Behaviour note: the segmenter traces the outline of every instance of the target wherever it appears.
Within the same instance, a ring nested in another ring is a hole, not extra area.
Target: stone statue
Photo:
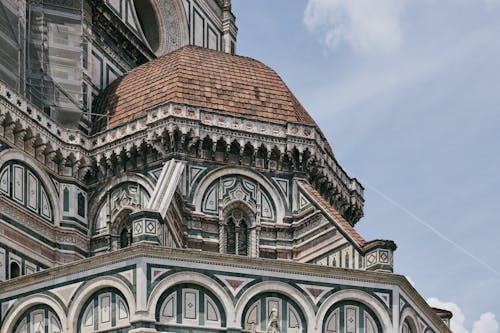
[[[281,333],[279,325],[279,321],[278,310],[275,308],[273,308],[269,317],[266,333]]]

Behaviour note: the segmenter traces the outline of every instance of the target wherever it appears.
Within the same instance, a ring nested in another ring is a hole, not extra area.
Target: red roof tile
[[[313,120],[276,72],[259,61],[247,57],[237,56],[194,46],[187,46],[151,61],[131,71],[115,81],[98,96],[95,105],[99,114],[109,112],[109,128],[114,127],[141,116],[148,110],[169,102],[191,105],[232,115],[279,124],[285,124],[289,122],[297,122],[316,126]]]

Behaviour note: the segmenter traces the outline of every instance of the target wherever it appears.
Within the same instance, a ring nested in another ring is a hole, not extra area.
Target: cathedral
[[[430,307],[404,276],[393,273],[395,243],[389,240],[365,240],[355,229],[364,212],[363,186],[340,166],[324,133],[275,71],[257,60],[237,54],[237,27],[230,0],[0,0],[0,333],[88,333],[92,332],[253,333],[449,333],[450,312]]]

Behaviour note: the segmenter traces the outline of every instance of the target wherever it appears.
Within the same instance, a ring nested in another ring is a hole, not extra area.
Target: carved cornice
[[[72,177],[80,181],[89,176],[94,178],[111,176],[124,167],[130,161],[144,166],[165,157],[167,146],[178,145],[172,152],[189,157],[188,150],[198,145],[193,157],[211,162],[215,159],[216,143],[221,138],[228,150],[222,153],[227,157],[231,144],[236,141],[241,150],[238,159],[242,164],[245,145],[249,143],[254,151],[250,157],[252,163],[256,162],[258,152],[261,146],[265,148],[266,154],[261,165],[249,165],[257,168],[295,172],[302,172],[308,175],[309,180],[327,200],[353,224],[361,218],[363,206],[363,189],[356,179],[350,178],[343,170],[332,155],[328,153],[327,144],[318,130],[313,126],[296,123],[277,125],[223,114],[215,110],[204,110],[194,107],[172,103],[150,110],[142,117],[123,125],[109,129],[90,137],[77,130],[69,130],[59,126],[45,114],[33,106],[23,98],[13,92],[4,84],[0,82],[0,114],[1,120],[0,133],[7,141],[31,155],[61,176]],[[214,143],[208,156],[201,154],[200,143],[207,138]],[[269,165],[274,149],[277,153],[274,164]],[[175,139],[176,132],[181,137]]]
[[[320,167],[328,169],[341,182],[350,190],[356,192],[362,197],[363,193],[363,188],[357,180],[349,177],[334,158],[327,153],[326,142],[322,139],[322,135],[315,127],[298,123],[289,123],[285,126],[256,121],[234,116],[223,115],[216,110],[204,110],[194,107],[171,103],[148,111],[147,114],[124,125],[112,128],[96,135],[93,141],[93,153],[98,154],[109,149],[103,147],[112,144],[123,138],[129,138],[135,134],[148,130],[148,139],[152,138],[155,134],[159,136],[165,128],[172,130],[176,127],[184,134],[192,131],[194,137],[201,138],[208,136],[215,142],[221,137],[229,141],[237,140],[244,144],[248,141],[254,141],[257,146],[264,144],[269,149],[276,145],[282,153],[297,148],[301,153],[307,149],[321,162]],[[142,134],[141,139],[147,137]]]
[[[372,250],[377,248],[388,249],[392,251],[394,251],[398,248],[394,241],[390,240],[382,240],[376,239],[378,240],[373,240],[368,242],[364,245],[363,250],[366,253]]]
[[[364,271],[290,262],[230,255],[192,250],[163,248],[163,247],[143,245],[134,245],[128,248],[101,256],[94,257],[19,278],[6,283],[0,283],[0,298],[14,294],[16,290],[28,287],[34,288],[38,284],[43,284],[62,277],[70,277],[74,275],[90,274],[90,270],[120,263],[125,263],[129,265],[134,262],[147,262],[153,260],[162,260],[167,259],[178,263],[183,267],[198,267],[202,266],[219,271],[226,269],[237,269],[241,272],[266,276],[278,274],[285,274],[290,280],[299,279],[303,281],[310,280],[312,284],[316,278],[325,279],[357,283],[372,284],[400,290],[408,299],[412,301],[422,314],[426,316],[439,332],[452,332],[446,325],[411,285],[404,276],[393,274]]]

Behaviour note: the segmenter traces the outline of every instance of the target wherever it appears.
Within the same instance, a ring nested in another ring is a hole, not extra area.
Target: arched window
[[[215,329],[225,327],[226,325],[226,319],[224,309],[218,298],[211,292],[200,286],[192,284],[181,284],[173,287],[164,292],[157,304],[156,313],[156,319],[159,324],[155,328],[159,331],[168,331],[172,328],[180,325],[184,325],[189,327],[196,326]]]
[[[382,333],[381,325],[373,311],[363,304],[356,302],[346,301],[348,302],[341,302],[334,305],[328,312],[324,323],[323,330],[324,333]]]
[[[243,220],[241,220],[238,229],[238,254],[241,255],[246,256],[248,252],[248,228],[246,222]]]
[[[129,321],[129,307],[122,294],[117,290],[113,288],[107,288],[99,291],[89,298],[82,308],[83,310],[80,314],[78,322],[78,333],[91,333],[99,331],[109,330],[118,331],[122,328],[126,332],[126,328],[130,326]]]
[[[125,227],[124,227],[121,232],[120,235],[120,248],[125,248],[131,245],[132,241],[131,240],[131,232]]]
[[[236,227],[233,219],[231,218],[227,221],[226,226],[226,237],[227,251],[225,251],[229,254],[236,254]]]
[[[218,203],[222,201],[225,205],[228,204],[234,208],[238,206],[249,215],[251,219],[258,211],[261,222],[268,223],[275,223],[284,218],[278,212],[274,198],[266,189],[267,186],[261,182],[246,176],[236,175],[226,175],[218,178],[207,186],[202,183],[198,188],[203,189],[203,193],[200,197],[199,207],[203,213],[214,216],[219,216],[219,207]],[[288,193],[288,185],[281,184],[287,190],[282,190]],[[251,221],[247,221],[248,228],[252,226]],[[227,214],[227,206],[222,210]],[[244,208],[239,205],[241,203],[246,207]]]
[[[124,208],[115,216],[111,224],[111,233],[115,236],[113,242],[113,249],[120,249],[128,247],[132,244],[133,240],[132,233],[132,222],[130,218],[130,215],[133,211],[127,208]]]
[[[10,277],[11,279],[16,278],[20,276],[21,276],[21,270],[20,266],[17,262],[13,261],[10,264]]]
[[[109,192],[108,196],[102,199],[97,214],[94,218],[93,232],[94,236],[108,232],[108,221],[111,220],[113,225],[117,227],[122,223],[123,219],[131,213],[143,209],[147,204],[150,198],[146,189],[140,184],[132,182],[125,182],[116,186]],[[121,230],[113,229],[118,237]]]
[[[86,214],[85,215],[86,209],[86,200],[84,194],[81,192],[79,192],[77,196],[77,211],[79,216],[85,218]]]
[[[63,211],[65,212],[69,212],[70,208],[70,204],[69,203],[70,197],[69,190],[68,188],[64,188],[63,191]]]
[[[254,332],[270,332],[297,333],[305,333],[307,328],[306,320],[300,309],[294,301],[283,295],[276,293],[265,293],[256,296],[250,300],[244,310],[242,321],[242,326],[245,331]]]
[[[44,183],[34,170],[20,161],[14,160],[6,162],[1,168],[0,173],[0,193],[11,199],[18,204],[23,206],[33,213],[50,222],[53,222],[53,208],[49,198],[47,190]]]
[[[402,327],[402,333],[416,333],[416,328],[414,328],[415,326],[412,321],[407,318],[407,319],[404,320]]]
[[[54,333],[60,333],[62,332],[60,320],[50,307],[44,305],[40,305],[32,308],[27,311],[18,321],[13,332],[18,333],[43,333],[47,332]]]
[[[230,211],[226,220],[225,230],[226,244],[226,253],[231,254],[248,255],[248,222],[249,220],[242,210],[237,208]]]

